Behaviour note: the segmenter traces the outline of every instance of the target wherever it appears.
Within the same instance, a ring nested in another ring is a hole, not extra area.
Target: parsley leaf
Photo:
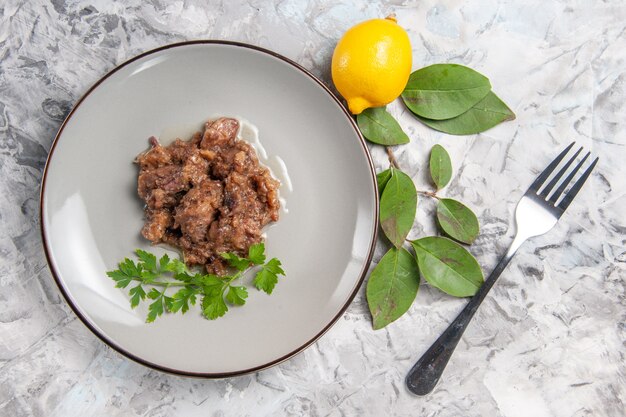
[[[126,275],[130,277],[135,277],[139,276],[141,270],[141,266],[136,265],[133,261],[125,257],[124,261],[120,262],[119,265],[119,270]]]
[[[170,260],[168,255],[166,252],[159,260],[159,269],[162,271],[166,270],[166,268],[170,262]]]
[[[141,249],[137,249],[135,252],[139,258],[143,263],[143,269],[151,272],[156,273],[157,271],[157,263],[156,265],[157,260],[155,255]]]
[[[241,305],[245,304],[248,294],[247,288],[243,286],[229,286],[229,290],[226,295],[226,300],[230,303],[234,305]]]
[[[163,266],[162,267],[163,270],[175,273],[175,274],[188,273],[185,263],[178,259],[173,259]]]
[[[262,265],[266,260],[264,243],[262,242],[257,244],[250,246],[248,253],[248,258],[253,264],[258,265]]]
[[[202,276],[199,274],[191,275],[185,272],[181,272],[183,273],[175,273],[174,276],[175,279],[183,282],[190,283],[194,282],[194,279],[198,276]]]
[[[228,310],[228,308],[224,300],[223,295],[223,290],[217,294],[213,295],[207,294],[203,297],[202,304],[202,312],[205,317],[210,320],[216,319],[224,315]]]
[[[126,275],[125,273],[120,270],[114,270],[112,271],[108,271],[107,274],[109,277],[116,281],[116,285],[114,285],[118,288],[126,288],[130,283],[133,279],[133,277],[131,276]]]
[[[172,301],[170,305],[168,305],[168,311],[175,313],[181,310],[184,315],[189,309],[189,305],[195,305],[196,301],[196,296],[198,292],[198,289],[191,287],[183,287],[172,296]]]
[[[194,278],[193,282],[203,286],[221,286],[224,284],[224,280],[216,275],[211,274],[203,275],[197,274]]]
[[[149,323],[153,322],[157,317],[162,315],[164,311],[164,293],[157,290],[154,287],[148,294],[149,298],[155,301],[149,305],[149,312],[147,317],[146,322]]]
[[[159,275],[157,272],[153,272],[146,270],[142,270],[140,274],[140,277],[144,284],[148,284],[155,280],[158,276]]]
[[[278,275],[285,275],[285,273],[281,266],[281,262],[276,258],[273,258],[265,264],[255,277],[253,282],[257,289],[261,290],[267,293],[267,294],[271,294],[275,286],[278,281]]]
[[[147,297],[153,300],[156,299],[161,296],[161,292],[155,288],[153,288],[148,292]]]
[[[285,275],[280,262],[275,257],[266,263],[265,248],[263,242],[250,246],[247,259],[233,253],[220,254],[237,271],[231,275],[219,276],[213,274],[191,273],[181,259],[172,259],[166,254],[158,258],[152,253],[139,249],[134,252],[140,260],[136,262],[127,258],[118,264],[118,269],[106,272],[118,288],[127,288],[134,280],[137,284],[129,289],[130,307],[135,309],[142,301],[149,299],[147,322],[152,322],[165,313],[186,313],[197,301],[201,296],[201,308],[203,316],[211,320],[221,317],[228,311],[228,305],[240,306],[245,304],[249,294],[246,285],[230,285],[239,278],[253,265],[260,265],[261,269],[256,275],[253,282],[256,287],[270,294],[278,281],[277,275]],[[169,291],[177,286],[176,291]]]
[[[146,295],[146,294],[141,284],[138,285],[130,289],[129,294],[131,297],[131,308],[135,308],[139,303],[141,301],[145,299]]]
[[[234,253],[222,253],[221,256],[223,258],[229,263],[229,265],[235,268],[240,271],[243,271],[249,268],[250,264],[250,260],[240,257]]]

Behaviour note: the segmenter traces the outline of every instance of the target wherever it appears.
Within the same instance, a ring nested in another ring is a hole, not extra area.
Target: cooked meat
[[[172,214],[167,210],[155,210],[147,208],[146,211],[146,222],[142,229],[142,235],[146,238],[154,242],[160,241],[166,232],[167,228],[172,225]]]
[[[145,202],[146,222],[141,232],[144,237],[154,243],[166,243],[182,249],[185,262],[189,265],[204,265],[208,272],[222,275],[227,272],[227,266],[219,254],[232,251],[244,257],[251,245],[262,241],[261,231],[265,225],[278,220],[279,203],[278,196],[279,182],[272,177],[268,169],[260,165],[255,151],[252,146],[236,137],[239,127],[238,120],[229,118],[221,118],[205,124],[204,132],[198,132],[188,142],[178,139],[165,148],[154,137],[150,138],[151,149],[139,155],[136,160],[140,168],[138,179],[138,194]]]
[[[223,186],[221,182],[207,179],[189,190],[181,199],[178,206],[175,209],[174,224],[174,228],[180,228],[183,235],[187,235],[193,243],[200,243],[207,240],[208,228],[217,216],[219,207],[223,204],[224,197]]]
[[[184,180],[181,166],[173,164],[151,169],[141,169],[138,181],[138,192],[140,197],[144,199],[154,190],[161,190],[168,194],[175,194],[186,189],[188,184]]]

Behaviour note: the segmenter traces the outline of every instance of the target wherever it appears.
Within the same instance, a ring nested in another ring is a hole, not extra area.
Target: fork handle
[[[527,238],[517,235],[506,254],[500,261],[487,279],[456,318],[443,333],[412,367],[406,378],[406,383],[409,390],[418,395],[426,395],[432,391],[440,378],[453,352],[465,330],[478,308],[502,272],[506,267],[517,250]]]

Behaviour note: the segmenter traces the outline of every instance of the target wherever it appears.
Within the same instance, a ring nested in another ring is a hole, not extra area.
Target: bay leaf
[[[436,213],[439,224],[445,233],[452,238],[463,243],[470,244],[475,240],[479,233],[479,224],[476,215],[466,206],[460,202],[453,199],[443,198],[438,201],[437,206]]]
[[[386,185],[391,177],[391,169],[387,169],[378,173],[376,177],[377,181],[378,191],[381,195]]]
[[[426,237],[411,242],[415,252],[419,269],[423,277],[433,286],[452,296],[461,297],[473,296],[484,282],[483,274],[477,261],[467,250],[457,243],[445,237]]]
[[[366,294],[368,304],[372,317],[374,330],[380,329],[399,318],[409,309],[417,294],[419,286],[420,277],[415,258],[405,249],[392,247],[383,257],[372,272],[367,283]]]
[[[412,179],[406,174],[398,169],[391,168],[391,176],[384,189],[380,201],[380,220],[381,226],[385,234],[394,246],[400,248],[404,242],[411,228],[415,218],[417,203],[417,193]]]
[[[457,64],[435,64],[418,70],[412,73],[406,86],[401,96],[406,106],[414,113],[422,117],[435,120],[441,120],[455,117],[467,111],[486,96],[491,89],[491,84],[487,78],[473,69]]]
[[[357,123],[361,132],[366,139],[374,143],[382,145],[394,145],[405,144],[409,142],[409,138],[394,117],[384,107],[369,108],[357,115]]]
[[[452,164],[448,153],[442,146],[437,144],[431,150],[429,162],[429,168],[431,177],[438,190],[446,186],[452,177]]]
[[[485,98],[464,113],[456,117],[445,120],[434,120],[416,116],[420,121],[433,129],[446,133],[456,135],[466,135],[478,133],[485,131],[497,125],[502,122],[515,119],[515,115],[511,109],[491,91]]]

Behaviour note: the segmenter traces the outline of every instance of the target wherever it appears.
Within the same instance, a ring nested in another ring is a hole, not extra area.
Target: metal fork
[[[483,300],[520,246],[529,238],[547,233],[558,221],[587,180],[598,161],[597,157],[571,187],[566,190],[589,156],[589,151],[570,171],[570,166],[574,163],[583,148],[578,149],[551,180],[547,181],[574,145],[572,142],[566,149],[557,156],[537,178],[517,204],[515,215],[517,231],[511,246],[481,287],[453,322],[416,363],[408,373],[406,383],[409,390],[418,395],[426,395],[434,389],[463,333]]]

